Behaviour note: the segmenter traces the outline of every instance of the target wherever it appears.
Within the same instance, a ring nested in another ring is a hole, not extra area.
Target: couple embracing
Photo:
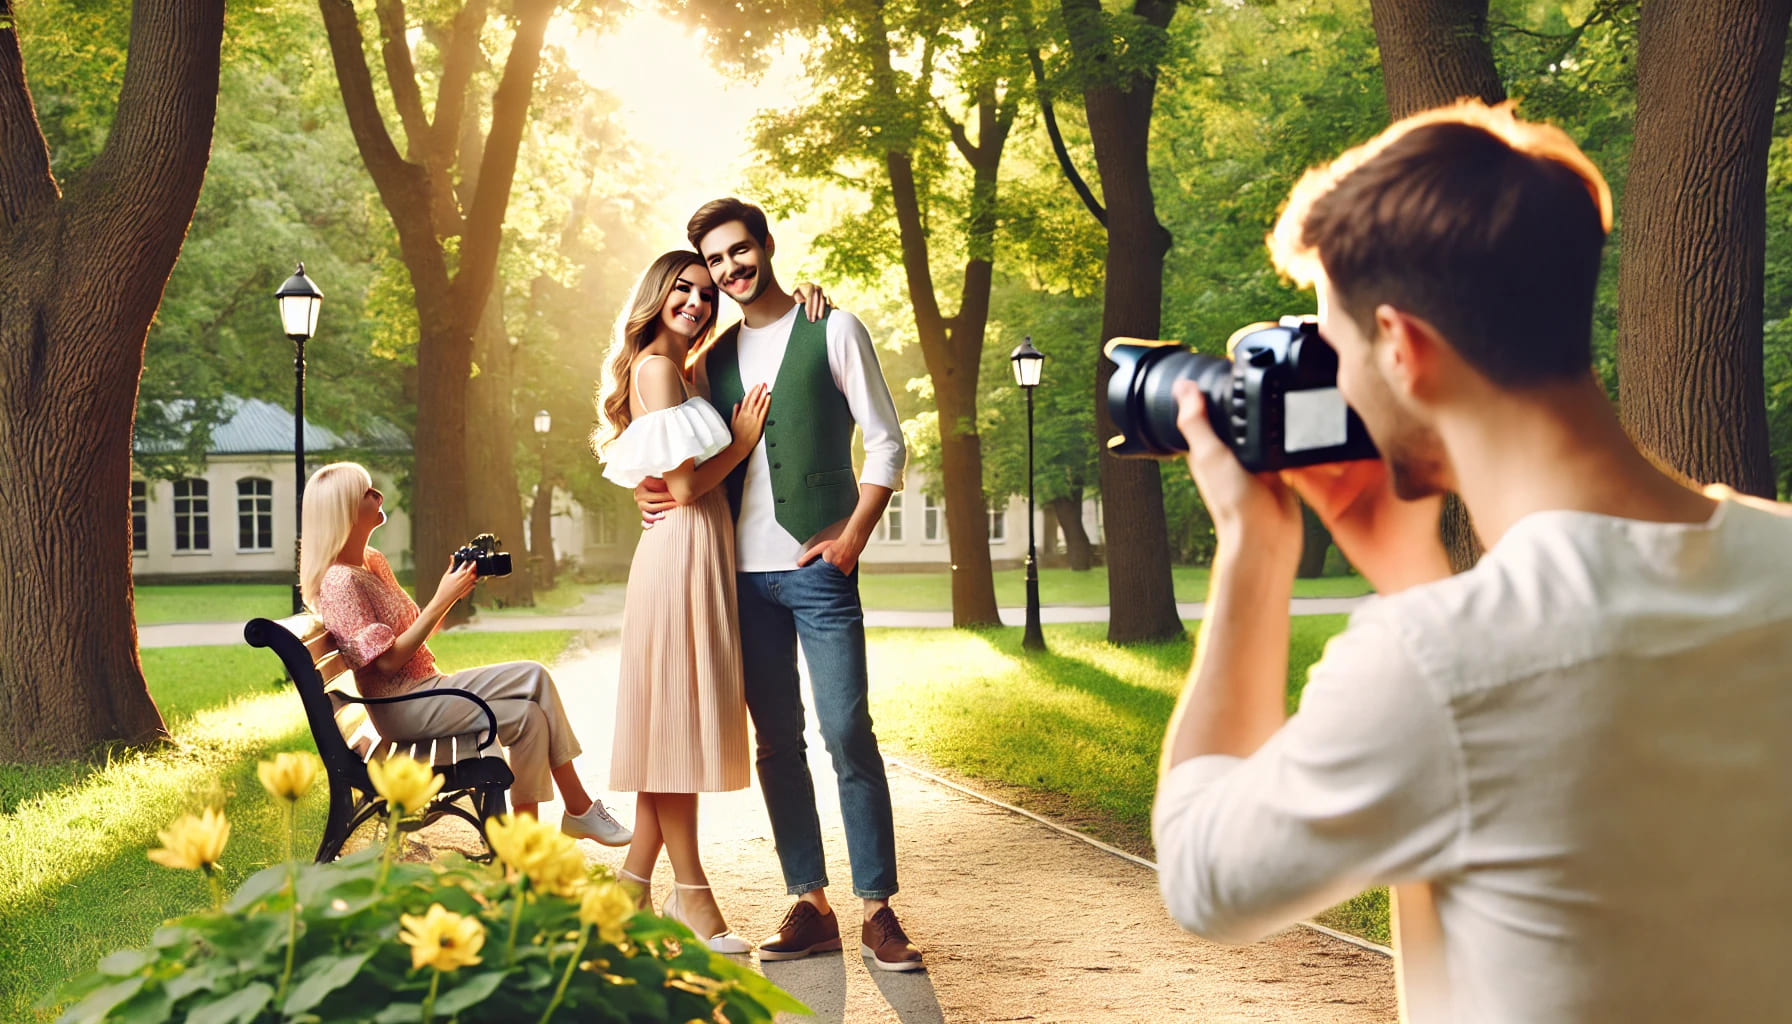
[[[638,792],[634,835],[621,873],[647,906],[659,851],[665,848],[675,876],[664,910],[721,952],[744,953],[754,948],[729,929],[702,868],[696,835],[697,793],[743,789],[749,784],[746,718],[752,716],[761,786],[792,906],[775,932],[757,945],[760,960],[784,960],[842,948],[840,926],[825,893],[828,881],[813,782],[808,768],[797,656],[799,641],[809,669],[819,727],[837,778],[855,892],[862,900],[861,951],[883,970],[914,970],[923,964],[888,903],[897,890],[891,799],[871,720],[857,560],[901,478],[906,454],[895,410],[864,324],[847,312],[827,309],[819,290],[805,287],[794,297],[780,286],[771,268],[775,244],[761,209],[731,197],[703,205],[687,225],[692,250],[664,253],[644,273],[618,326],[596,440],[608,479],[634,489],[647,529],[632,561],[627,590],[611,787]],[[718,316],[720,291],[738,303],[744,320],[708,343]],[[854,424],[864,430],[865,466],[855,480],[851,448]]]

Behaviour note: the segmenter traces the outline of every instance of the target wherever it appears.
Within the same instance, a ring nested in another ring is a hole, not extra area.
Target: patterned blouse
[[[427,644],[421,644],[407,663],[390,676],[382,674],[373,662],[393,647],[398,636],[415,622],[420,613],[418,606],[399,584],[384,555],[372,548],[365,549],[366,569],[337,563],[328,567],[320,584],[318,606],[320,616],[346,662],[353,669],[359,692],[366,697],[382,697],[404,692],[439,674]]]

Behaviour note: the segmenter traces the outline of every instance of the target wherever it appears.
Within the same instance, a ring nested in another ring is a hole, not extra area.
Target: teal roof
[[[292,411],[259,399],[225,396],[221,410],[223,421],[212,428],[207,455],[272,454],[293,452],[294,418]],[[383,420],[374,419],[365,430],[355,433],[337,432],[308,419],[303,430],[306,452],[326,452],[345,449],[370,449],[380,451],[410,451],[410,439],[398,428]],[[173,445],[149,443],[136,438],[133,449],[140,454],[174,449]],[[169,402],[170,418],[178,420],[184,411],[191,408],[190,401]]]

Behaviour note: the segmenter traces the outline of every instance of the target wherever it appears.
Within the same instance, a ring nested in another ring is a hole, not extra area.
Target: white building
[[[203,471],[175,481],[149,479],[134,466],[132,485],[133,576],[139,582],[209,579],[291,582],[295,571],[296,485],[293,458],[293,413],[270,403],[253,399],[226,398],[224,422],[214,429]],[[306,472],[344,456],[345,450],[409,451],[409,441],[398,429],[380,423],[366,438],[349,439],[309,421],[305,426]],[[375,543],[401,573],[410,566],[410,525],[405,511],[388,504],[389,521],[375,536]],[[390,494],[393,490],[391,478],[375,470],[375,485]]]
[[[861,563],[877,571],[938,571],[950,566],[944,500],[926,495],[927,477],[911,469],[905,473],[905,490],[894,494],[875,534],[861,556]],[[557,552],[577,552],[583,567],[625,572],[640,531],[630,505],[619,514],[600,509],[582,510],[575,507],[569,516],[556,516],[554,535]],[[1004,508],[988,510],[986,518],[992,564],[997,570],[1024,566],[1027,547],[1027,513],[1025,496],[1011,498]],[[1083,524],[1093,543],[1100,547],[1100,507],[1098,501],[1091,497],[1083,502]],[[1035,522],[1041,557],[1045,556],[1042,507]]]

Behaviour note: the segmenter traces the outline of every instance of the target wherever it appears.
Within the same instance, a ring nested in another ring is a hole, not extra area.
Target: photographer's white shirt
[[[883,377],[869,332],[855,315],[835,307],[826,320],[827,361],[835,385],[845,397],[852,416],[862,431],[865,457],[858,482],[901,490],[906,448],[894,403]],[[766,445],[763,436],[748,459],[736,535],[736,569],[741,572],[793,571],[808,538],[795,538],[777,521]],[[762,383],[770,386],[778,375],[800,307],[796,305],[779,320],[763,328],[740,327],[737,350],[741,382],[745,392]],[[774,390],[770,403],[775,415],[779,399]]]
[[[1707,524],[1658,524],[1560,510],[1530,515],[1515,525],[1472,571],[1362,605],[1313,667],[1297,713],[1252,757],[1201,756],[1177,765],[1158,792],[1153,821],[1164,900],[1183,927],[1223,942],[1249,942],[1375,885],[1394,884],[1403,1016],[1413,1022],[1736,1022],[1792,1019],[1786,984],[1792,969],[1792,509],[1712,489],[1720,504]]]

